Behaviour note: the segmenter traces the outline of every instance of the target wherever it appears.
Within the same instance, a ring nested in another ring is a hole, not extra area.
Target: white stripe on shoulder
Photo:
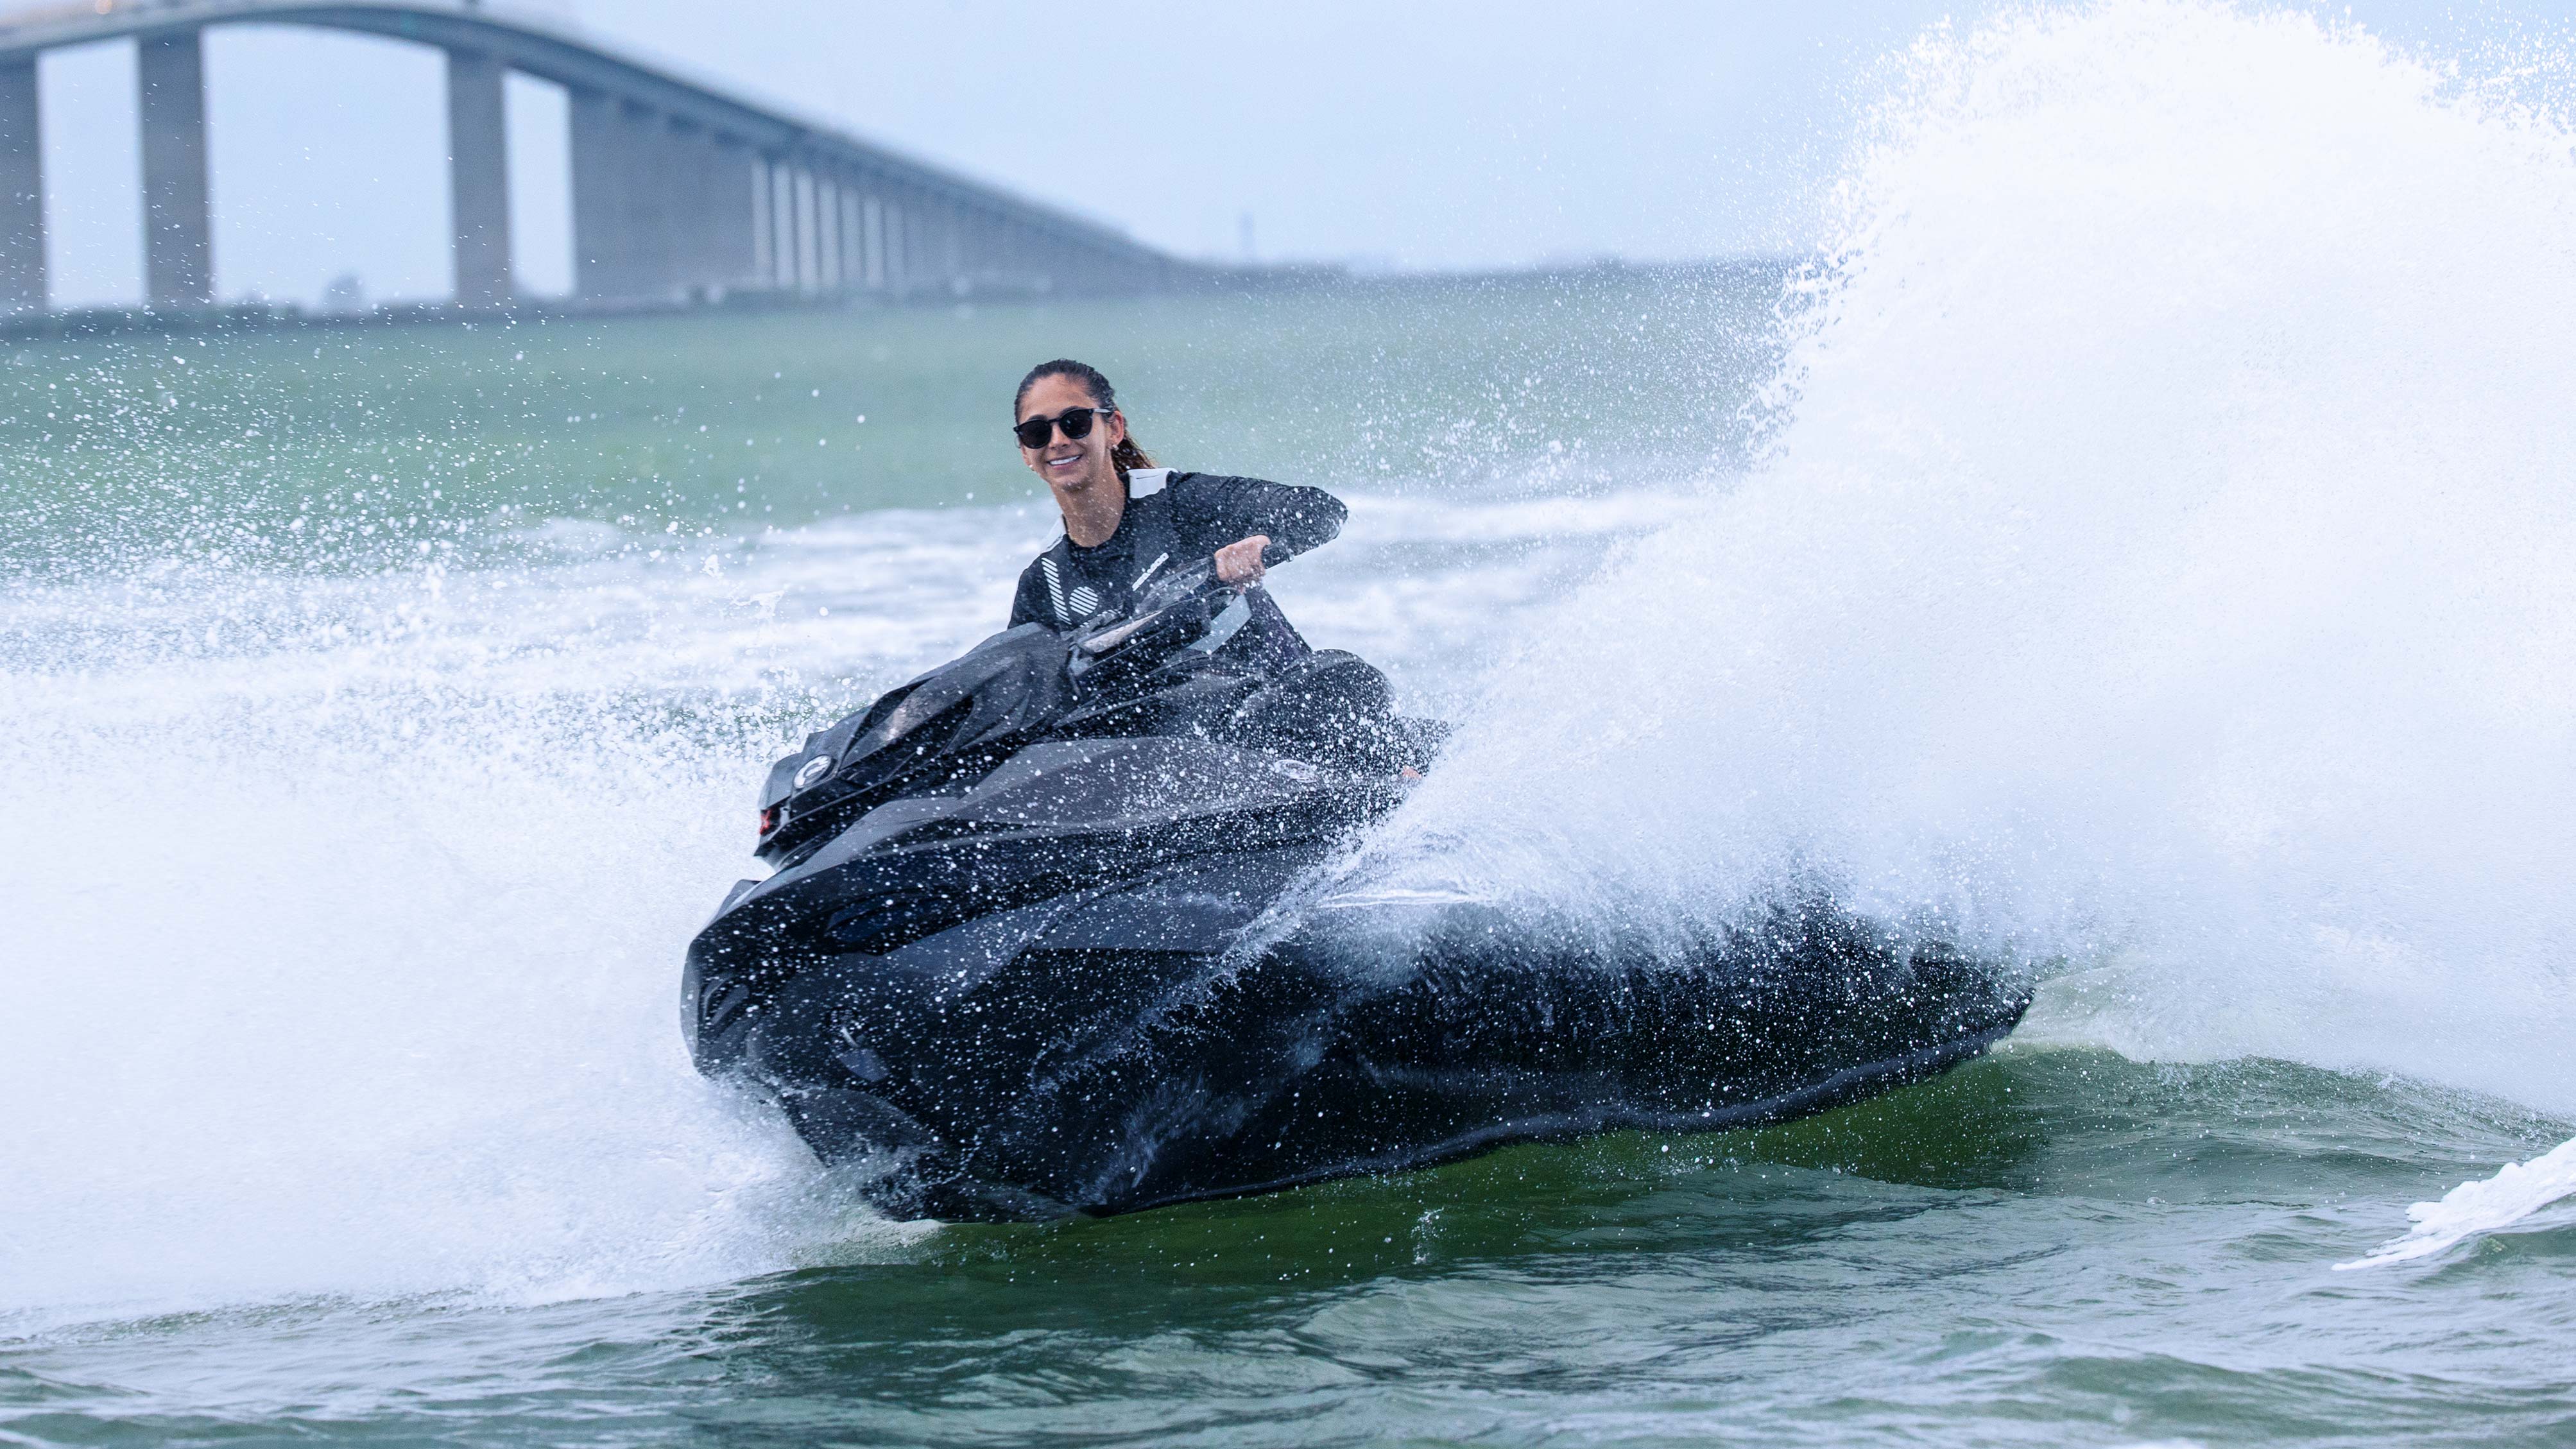
[[[1166,468],[1132,469],[1127,473],[1128,493],[1130,498],[1144,497],[1159,491],[1167,484],[1174,470]]]

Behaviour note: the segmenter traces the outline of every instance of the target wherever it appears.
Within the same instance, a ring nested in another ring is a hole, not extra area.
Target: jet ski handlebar
[[[1163,576],[1139,597],[1131,614],[1105,620],[1075,635],[1071,662],[1076,676],[1088,672],[1089,665],[1144,639],[1163,640],[1176,647],[1211,652],[1224,643],[1248,619],[1250,610],[1242,595],[1260,587],[1259,582],[1231,583],[1218,579],[1212,556]],[[1264,548],[1264,569],[1292,557],[1284,546],[1274,543]],[[1193,639],[1191,625],[1204,624]]]
[[[1151,694],[1162,671],[1177,665],[1186,674],[1230,640],[1252,617],[1245,593],[1258,585],[1221,582],[1211,557],[1150,581],[1128,612],[1106,615],[1067,636],[1033,623],[996,635],[957,660],[879,697],[869,708],[809,737],[802,749],[775,764],[761,796],[760,854],[775,861],[890,799],[940,788],[942,782],[977,774],[1071,719],[1112,707],[1130,694]],[[1274,544],[1264,560],[1286,556]]]

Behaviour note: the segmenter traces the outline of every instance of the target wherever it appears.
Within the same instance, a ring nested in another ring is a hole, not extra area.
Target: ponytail
[[[1104,374],[1090,365],[1070,359],[1061,358],[1038,364],[1022,379],[1014,394],[1014,416],[1036,382],[1050,376],[1070,377],[1082,385],[1090,395],[1096,410],[1118,412],[1114,389]],[[1111,451],[1111,460],[1123,481],[1130,470],[1158,466],[1136,441],[1131,426],[1127,437]]]
[[[1157,466],[1152,459],[1134,440],[1131,432],[1130,436],[1123,440],[1112,450],[1111,459],[1123,478],[1132,469],[1151,469]]]

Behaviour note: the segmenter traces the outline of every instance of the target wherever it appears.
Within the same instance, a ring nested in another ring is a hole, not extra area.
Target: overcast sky
[[[1202,0],[1097,0],[1077,5],[924,0],[864,5],[807,0],[715,5],[699,0],[540,0],[518,8],[576,23],[602,43],[777,102],[885,144],[1109,221],[1147,242],[1193,256],[1241,257],[1245,216],[1260,259],[1317,259],[1409,268],[1482,268],[1607,255],[1662,260],[1798,248],[1812,239],[1813,202],[1886,55],[1946,15],[1972,15],[1985,0],[1863,0],[1818,4],[1651,0],[1582,5],[1515,0],[1309,0],[1294,6],[1212,5]],[[219,293],[312,301],[334,276],[357,275],[372,298],[434,298],[449,287],[442,72],[435,51],[283,26],[210,31],[208,55]],[[49,54],[41,70],[56,304],[130,303],[141,295],[132,48],[122,43]],[[556,291],[570,281],[562,95],[532,81],[511,88],[515,216],[522,281]],[[2444,48],[2509,26],[2562,30],[2576,0],[2359,0],[2325,7],[2411,42]]]

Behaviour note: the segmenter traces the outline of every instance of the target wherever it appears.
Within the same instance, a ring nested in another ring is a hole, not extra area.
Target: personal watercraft
[[[1433,760],[1442,730],[1393,711],[1383,675],[1351,655],[1254,638],[1266,599],[1217,583],[1202,564],[1074,632],[1023,624],[876,700],[775,765],[762,792],[758,853],[774,873],[736,886],[687,952],[684,1027],[698,1069],[766,1093],[825,1162],[848,1165],[866,1197],[898,1217],[1007,1221],[1111,1213],[1437,1163],[1508,1143],[1625,1128],[1711,1130],[1808,1112],[1925,1078],[1981,1051],[2017,1024],[2029,996],[2012,972],[1850,915],[1820,895],[1792,899],[1677,952],[1669,941],[1621,947],[1593,931],[1476,901],[1336,887],[1329,868]]]

